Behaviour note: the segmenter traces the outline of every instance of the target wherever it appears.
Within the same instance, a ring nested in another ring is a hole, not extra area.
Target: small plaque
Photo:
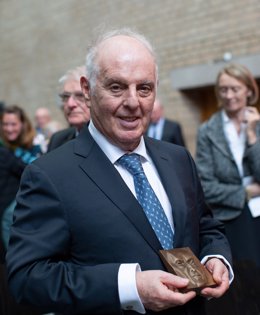
[[[188,286],[182,289],[179,289],[180,292],[187,292],[193,290],[199,294],[202,289],[206,287],[215,287],[216,283],[213,279],[212,275],[193,253],[189,247],[185,247],[183,248],[179,248],[168,250],[160,250],[159,253],[162,260],[168,272],[181,277],[186,278],[189,280]]]

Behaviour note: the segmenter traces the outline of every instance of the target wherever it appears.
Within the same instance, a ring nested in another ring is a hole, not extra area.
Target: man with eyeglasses
[[[85,102],[85,98],[81,90],[80,82],[80,78],[86,74],[85,66],[81,66],[67,71],[65,75],[60,78],[59,83],[61,84],[62,90],[59,95],[61,103],[61,106],[64,112],[64,114],[70,126],[70,127],[63,130],[57,132],[53,134],[50,140],[48,147],[48,152],[56,148],[70,140],[74,139],[79,133],[82,128],[90,119],[90,112]]]

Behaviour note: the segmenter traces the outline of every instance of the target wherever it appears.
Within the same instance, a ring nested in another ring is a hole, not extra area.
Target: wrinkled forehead
[[[105,40],[99,44],[97,54],[97,64],[99,65],[103,64],[112,60],[115,61],[120,60],[121,62],[125,62],[133,60],[143,60],[144,62],[148,62],[155,67],[156,63],[155,59],[151,52],[142,42],[135,38],[123,35],[118,35]]]

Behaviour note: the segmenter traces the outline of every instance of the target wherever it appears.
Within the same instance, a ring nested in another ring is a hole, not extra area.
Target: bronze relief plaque
[[[159,254],[168,272],[181,277],[189,279],[189,283],[187,287],[178,291],[182,292],[187,292],[193,290],[199,294],[202,289],[206,287],[215,287],[216,283],[213,279],[211,274],[206,268],[193,253],[189,247],[182,248],[177,248],[169,250],[160,250]]]

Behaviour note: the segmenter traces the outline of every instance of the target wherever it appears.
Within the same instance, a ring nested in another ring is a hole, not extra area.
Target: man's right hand
[[[137,289],[141,300],[145,308],[154,311],[161,311],[176,306],[183,305],[195,297],[196,293],[193,291],[186,293],[180,293],[177,289],[184,288],[188,285],[189,280],[174,275],[163,271],[153,270],[155,271],[149,271],[137,272],[136,277]]]

